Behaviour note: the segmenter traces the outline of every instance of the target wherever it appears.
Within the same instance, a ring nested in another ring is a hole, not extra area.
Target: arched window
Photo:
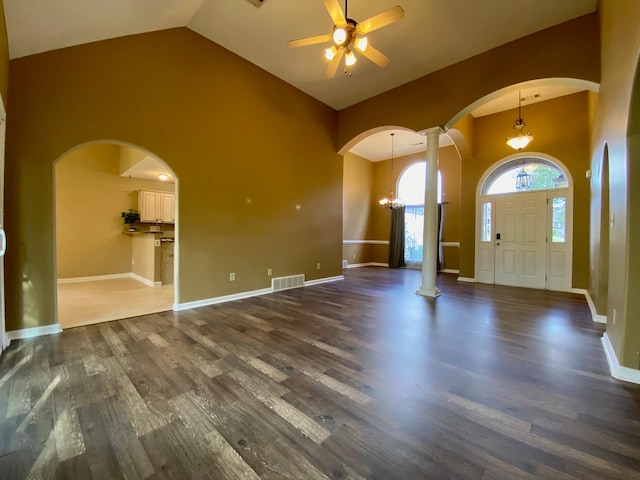
[[[568,181],[561,169],[549,160],[538,158],[518,158],[502,164],[493,170],[487,177],[482,186],[481,195],[488,195],[540,190],[547,190],[568,187]]]
[[[426,170],[426,162],[419,162],[411,165],[401,174],[398,183],[398,195],[406,205],[424,205]],[[437,195],[437,202],[441,203],[442,194],[441,187],[441,174],[438,170]]]
[[[405,261],[408,267],[417,268],[421,266],[423,255],[424,202],[425,194],[426,162],[419,162],[411,165],[401,174],[398,183],[398,196],[405,204]],[[437,202],[441,203],[442,195],[441,186],[442,184],[440,172],[438,172],[437,187]]]

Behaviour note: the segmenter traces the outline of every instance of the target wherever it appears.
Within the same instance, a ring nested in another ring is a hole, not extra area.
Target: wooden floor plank
[[[611,379],[600,341],[604,327],[591,321],[589,309],[582,295],[457,282],[453,275],[438,275],[442,296],[432,300],[415,294],[422,279],[419,271],[376,268],[346,270],[344,280],[180,312],[166,312],[67,330],[60,334],[13,342],[0,359],[0,478],[122,479],[207,479],[320,480],[331,479],[596,480],[637,480],[640,476],[640,387]]]

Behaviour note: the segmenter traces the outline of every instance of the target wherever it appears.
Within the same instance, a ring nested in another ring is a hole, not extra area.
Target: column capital
[[[432,137],[436,135],[439,137],[440,135],[444,133],[444,129],[439,126],[435,126],[437,127],[432,127],[425,130],[424,131],[426,136],[428,137]]]

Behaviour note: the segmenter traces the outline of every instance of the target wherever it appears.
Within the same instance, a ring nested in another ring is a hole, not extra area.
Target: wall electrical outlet
[[[614,326],[616,323],[616,310],[614,307],[612,314],[612,322]]]
[[[319,263],[317,263],[316,268],[319,270],[321,268],[321,264]]]
[[[229,281],[235,281],[235,273],[230,273],[229,276]]]
[[[268,276],[272,276],[272,269],[270,268],[268,268],[267,273]]]

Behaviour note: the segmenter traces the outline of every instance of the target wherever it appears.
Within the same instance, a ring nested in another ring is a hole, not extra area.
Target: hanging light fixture
[[[394,137],[395,133],[391,133],[391,183],[392,187],[390,192],[390,196],[379,200],[379,204],[384,208],[395,209],[404,206],[404,202],[400,199],[394,196],[393,189],[393,173],[394,151]]]
[[[521,114],[521,92],[518,93],[519,98],[518,105],[518,117],[515,121],[513,127],[517,135],[511,137],[507,137],[506,143],[511,147],[517,150],[520,150],[526,147],[533,139],[530,133],[531,132],[523,133],[523,131],[525,124]]]
[[[531,189],[532,179],[532,175],[525,166],[523,161],[523,165],[521,171],[517,174],[515,187],[517,191],[527,191]]]

